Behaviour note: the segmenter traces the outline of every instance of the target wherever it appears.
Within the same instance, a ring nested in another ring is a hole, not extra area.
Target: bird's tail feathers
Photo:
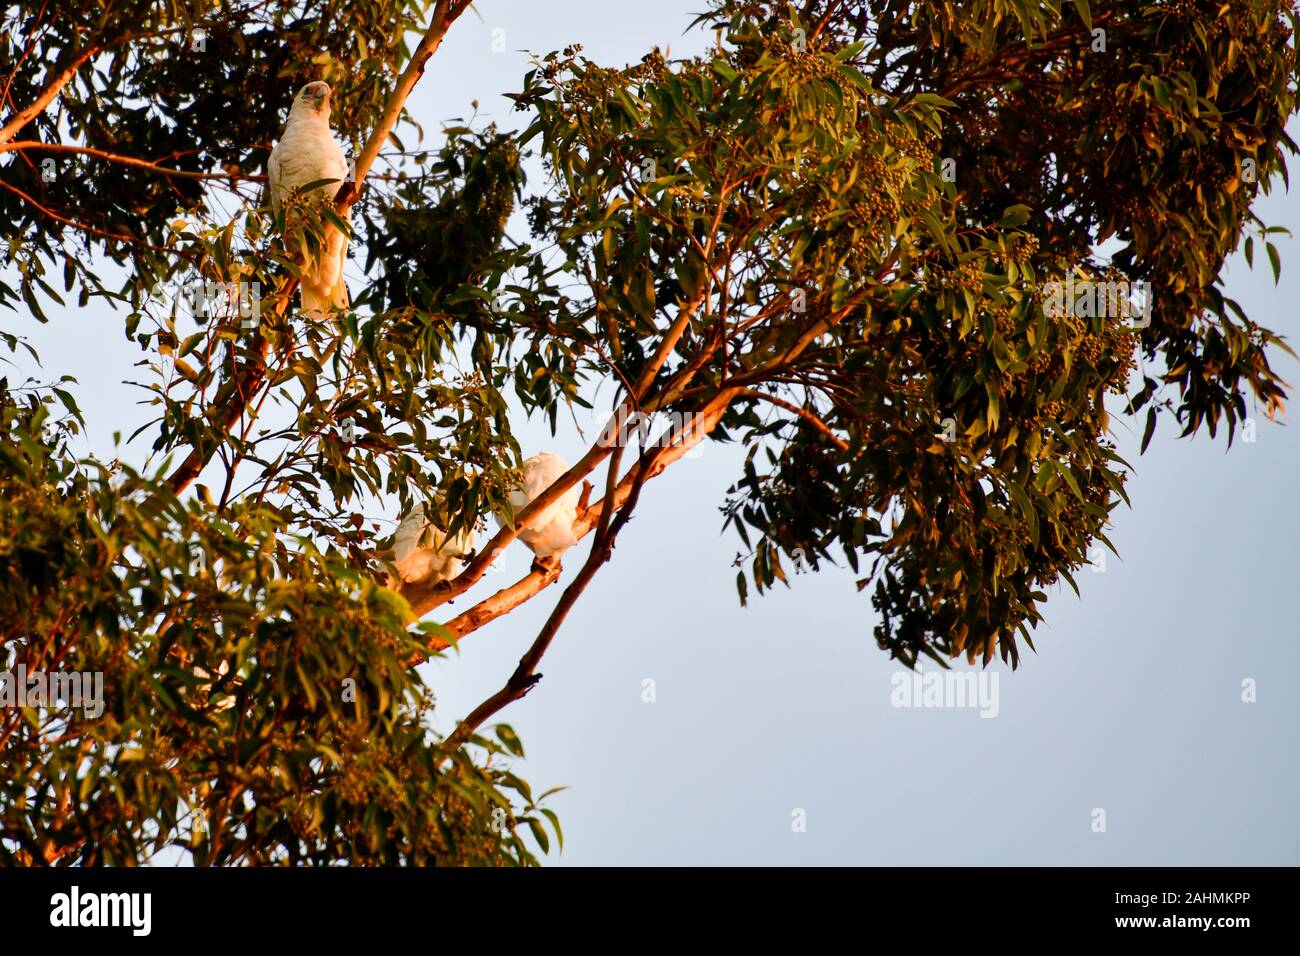
[[[332,311],[341,310],[346,311],[350,306],[350,299],[344,277],[340,274],[334,284],[327,290],[305,284],[301,286],[303,313],[309,318],[326,318]]]
[[[350,306],[350,299],[343,273],[343,265],[346,259],[347,237],[332,226],[327,228],[325,247],[308,274],[304,274],[301,285],[303,310],[308,318],[324,318],[333,310],[347,310]]]

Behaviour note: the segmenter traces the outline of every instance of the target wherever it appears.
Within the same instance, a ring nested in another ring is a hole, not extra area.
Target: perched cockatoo
[[[577,543],[573,528],[581,492],[576,484],[543,511],[532,526],[521,531],[518,537],[540,560],[558,554]],[[523,463],[523,487],[510,493],[510,502],[516,515],[531,502],[545,491],[568,470],[567,464],[557,455],[547,452],[541,452]],[[497,520],[502,527],[513,526],[504,516],[498,515]]]
[[[463,568],[463,558],[474,548],[475,536],[473,528],[467,528],[451,538],[426,517],[423,503],[418,503],[397,527],[394,543],[394,562],[401,581],[408,583],[442,583],[456,577]]]
[[[271,152],[268,163],[268,180],[272,209],[277,212],[295,189],[320,180],[338,180],[317,188],[309,194],[316,201],[326,203],[333,200],[348,175],[348,167],[343,150],[330,129],[330,86],[320,81],[306,84],[295,98],[282,136]],[[348,238],[332,224],[324,222],[320,255],[313,258],[302,241],[300,289],[303,310],[310,317],[323,317],[328,309],[346,309],[350,304],[343,273]],[[286,231],[292,231],[292,221],[286,221]]]

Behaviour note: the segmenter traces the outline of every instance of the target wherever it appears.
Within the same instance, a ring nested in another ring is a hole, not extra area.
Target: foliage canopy
[[[72,382],[0,382],[7,432],[0,440],[0,629],[13,662],[104,672],[109,708],[97,721],[31,710],[3,712],[0,857],[15,862],[135,863],[172,844],[201,862],[535,862],[520,824],[544,850],[559,824],[503,759],[523,752],[509,726],[482,737],[481,724],[536,683],[536,664],[652,479],[700,439],[744,445],[747,456],[722,511],[743,544],[740,597],[788,579],[790,563],[848,562],[878,613],[875,640],[900,660],[1018,660],[1050,587],[1085,564],[1124,493],[1125,465],[1108,436],[1107,396],[1146,416],[1145,445],[1163,415],[1187,434],[1238,428],[1254,403],[1271,414],[1285,396],[1268,354],[1285,345],[1222,292],[1221,272],[1235,249],[1278,257],[1251,205],[1296,149],[1283,128],[1296,106],[1295,12],[1272,2],[973,3],[713,0],[696,25],[717,31],[706,55],[606,68],[571,48],[539,57],[514,95],[524,129],[454,125],[429,139],[401,104],[466,1],[185,0],[8,6],[3,60],[12,64],[0,124],[0,214],[11,224],[0,303],[46,322],[44,300],[110,303],[142,353],[141,382],[157,415],[135,432],[153,448],[146,468],[73,454],[80,420]],[[377,501],[438,504],[453,533],[502,508],[520,464],[508,404],[549,420],[613,391],[615,410],[675,413],[697,426],[684,441],[626,449],[595,440],[553,495],[593,475],[575,530],[594,543],[543,632],[503,689],[443,740],[425,725],[433,700],[409,664],[501,617],[557,580],[558,568],[539,567],[455,617],[431,614],[479,580],[518,529],[494,535],[451,586],[387,588],[383,531],[362,514]],[[354,201],[353,312],[306,324],[293,311],[294,264],[261,197],[260,173],[294,89],[317,78],[335,86],[335,127],[352,149],[362,186],[322,217],[337,224]],[[196,316],[159,291],[193,279],[262,288],[262,315],[247,329],[233,305]],[[1128,307],[1048,308],[1044,288],[1064,282],[1150,289],[1142,323]]]

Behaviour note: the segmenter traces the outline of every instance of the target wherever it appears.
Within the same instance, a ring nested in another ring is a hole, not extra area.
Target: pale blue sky
[[[1079,575],[1083,598],[1057,593],[1018,673],[1000,670],[1000,715],[983,721],[974,710],[894,709],[889,679],[898,669],[873,643],[874,612],[847,572],[826,571],[739,607],[734,588],[735,537],[720,533],[722,493],[738,472],[738,452],[713,446],[652,482],[608,566],[579,603],[544,661],[541,685],[502,716],[519,730],[530,755],[519,769],[537,789],[567,785],[551,802],[566,830],[562,864],[1300,864],[1299,779],[1296,751],[1300,530],[1291,482],[1300,461],[1295,425],[1272,424],[1257,413],[1257,442],[1177,441],[1166,426],[1139,460],[1140,421],[1115,420],[1120,452],[1137,466],[1128,486],[1134,509],[1117,511],[1105,572]],[[528,56],[580,41],[589,57],[611,64],[637,60],[656,42],[680,54],[698,49],[711,35],[681,35],[700,0],[570,0],[548,5],[482,0],[452,30],[411,101],[427,132],[480,100],[480,116],[514,128],[521,118],[499,94],[518,90]],[[77,374],[93,446],[111,457],[111,431],[130,431],[143,419],[122,370],[142,356],[122,336],[122,317],[93,304],[44,328],[4,312],[0,324],[30,334],[50,369]],[[558,587],[467,639],[460,653],[425,669],[439,696],[438,723],[445,729],[504,681],[560,594]],[[1300,245],[1282,236],[1283,282],[1234,260],[1227,288],[1257,321],[1294,337]],[[525,452],[549,447],[573,460],[582,450],[576,436],[516,423]],[[1300,205],[1279,191],[1257,208],[1270,225],[1300,224]],[[1298,363],[1279,352],[1274,360],[1284,377],[1300,385]],[[522,573],[530,557],[516,544],[506,566]],[[1244,678],[1258,681],[1258,703],[1240,701]],[[1106,809],[1107,833],[1092,832],[1092,809]],[[794,809],[807,812],[807,832],[791,832]],[[642,703],[642,680],[655,680],[656,702]],[[491,51],[496,29],[504,30],[506,53]],[[572,575],[586,546],[568,560]]]

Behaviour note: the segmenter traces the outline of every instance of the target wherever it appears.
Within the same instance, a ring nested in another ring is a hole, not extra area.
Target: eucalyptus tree
[[[521,130],[452,125],[431,136],[405,110],[406,99],[467,2],[192,1],[8,7],[0,146],[0,211],[12,225],[0,298],[20,319],[44,321],[48,301],[111,305],[141,353],[140,377],[156,415],[134,433],[153,448],[146,468],[72,452],[81,420],[73,382],[5,382],[4,499],[0,507],[0,625],[12,659],[29,668],[104,672],[107,704],[99,717],[29,709],[4,712],[0,853],[18,863],[135,862],[177,845],[201,862],[534,862],[560,826],[512,768],[523,747],[507,724],[486,735],[486,722],[539,683],[538,664],[656,477],[704,440],[743,445],[745,462],[721,509],[739,539],[739,599],[835,561],[849,564],[875,610],[875,640],[895,658],[1018,662],[1051,587],[1087,564],[1124,492],[1126,465],[1109,437],[1109,413],[1145,414],[1145,445],[1163,416],[1189,434],[1254,425],[1249,402],[1271,416],[1285,395],[1268,357],[1286,346],[1222,292],[1223,263],[1239,246],[1280,262],[1251,203],[1284,170],[1296,78],[1293,11],[1280,5],[1230,0],[1220,12],[1185,3],[971,3],[712,0],[695,25],[713,35],[705,55],[604,67],[574,48],[539,56],[514,94]],[[296,311],[297,260],[262,195],[263,166],[293,91],[316,79],[332,84],[335,127],[349,139],[353,170],[331,207],[307,211],[307,239],[350,228],[352,308],[308,321]],[[453,614],[448,604],[482,580],[522,529],[573,487],[582,486],[568,580],[516,671],[444,739],[426,724],[434,700],[412,667],[550,593],[564,569],[547,560]],[[508,517],[451,582],[395,584],[383,529],[362,514],[371,502],[430,506],[454,536],[494,511]],[[541,498],[510,514],[519,461],[510,409],[551,422],[598,394],[615,396],[586,453]]]

